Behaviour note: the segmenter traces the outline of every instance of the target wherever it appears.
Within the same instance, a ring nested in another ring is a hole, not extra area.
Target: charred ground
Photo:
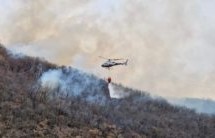
[[[164,100],[160,99],[152,99],[149,94],[118,85],[117,87],[131,95],[121,99],[111,99],[108,95],[108,87],[106,82],[95,77],[87,74],[92,80],[97,79],[100,85],[95,91],[94,87],[94,83],[92,83],[92,87],[85,87],[83,94],[76,96],[61,95],[60,89],[51,90],[48,88],[43,88],[37,83],[43,73],[51,69],[56,69],[65,70],[66,67],[58,67],[58,66],[39,59],[25,56],[20,58],[15,57],[9,53],[3,46],[0,46],[0,131],[0,137],[51,137],[49,138],[58,137],[84,137],[107,137],[111,138],[118,137],[122,138],[125,137],[149,137],[158,138],[163,137],[167,138],[178,137],[180,138],[199,137],[215,138],[215,117],[204,114],[198,114],[191,110],[184,108],[173,106],[169,104]],[[87,101],[87,97],[98,96],[99,94],[98,101],[92,102]],[[77,73],[77,70],[70,68],[68,73]],[[102,103],[99,100],[101,97],[104,99]],[[76,85],[78,85],[78,79]]]

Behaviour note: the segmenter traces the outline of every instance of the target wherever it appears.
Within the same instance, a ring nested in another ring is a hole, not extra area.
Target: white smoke
[[[55,89],[61,85],[62,85],[62,80],[60,79],[62,75],[62,70],[50,70],[44,73],[43,74],[40,79],[42,86],[42,87],[46,87],[51,89]]]
[[[209,99],[205,99],[191,98],[167,98],[168,102],[174,105],[179,106],[185,107],[187,108],[194,109],[196,112],[201,113],[213,114],[214,116],[215,112],[215,101]]]
[[[10,57],[17,59],[26,57],[26,54],[24,52],[20,51],[18,47],[12,47],[5,49],[7,50],[7,54],[11,56]]]
[[[62,67],[64,68],[55,69],[47,70],[49,71],[43,73],[39,80],[40,83],[43,88],[48,88],[51,90],[55,90],[59,91],[62,95],[69,96],[73,96],[78,97],[78,96],[82,97],[88,101],[95,102],[104,103],[108,96],[108,92],[107,83],[104,81],[92,75],[89,75],[76,69],[74,69],[70,67]]]

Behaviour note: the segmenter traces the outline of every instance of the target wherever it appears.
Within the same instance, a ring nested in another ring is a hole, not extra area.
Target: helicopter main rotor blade
[[[110,60],[109,59],[101,56],[98,57],[104,59]]]
[[[100,58],[110,60],[126,60],[122,58],[116,58],[110,59],[112,58],[107,58],[100,56],[99,55]]]
[[[111,59],[114,60],[126,60],[124,59],[120,58],[122,59]]]

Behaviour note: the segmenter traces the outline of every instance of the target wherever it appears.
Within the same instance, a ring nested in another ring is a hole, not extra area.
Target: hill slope
[[[168,138],[177,137],[181,138],[198,137],[203,137],[211,138],[215,137],[215,117],[202,114],[198,114],[191,110],[180,107],[176,107],[169,104],[164,100],[160,99],[153,99],[146,93],[117,85],[118,89],[131,95],[121,99],[111,99],[109,96],[108,84],[104,81],[95,77],[72,68],[58,66],[36,58],[26,57],[17,57],[11,54],[2,46],[0,46],[0,133],[0,137],[51,137],[84,137],[107,137],[111,138],[120,137],[120,138],[127,137],[147,137],[158,138],[163,137]]]

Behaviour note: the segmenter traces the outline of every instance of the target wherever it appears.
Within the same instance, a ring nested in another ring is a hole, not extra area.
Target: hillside
[[[0,46],[0,133],[0,137],[4,137],[8,138],[17,137],[27,138],[34,137],[42,137],[51,138],[55,137],[64,138],[74,137],[79,138],[98,138],[102,137],[115,138],[137,138],[141,137],[158,138],[187,138],[191,137],[200,138],[215,138],[215,117],[202,114],[198,114],[191,110],[184,108],[171,105],[162,99],[152,99],[149,94],[140,91],[127,88],[121,85],[113,84],[117,89],[126,93],[127,97],[119,99],[111,99],[109,93],[108,84],[103,80],[91,75],[82,72],[71,67],[60,67],[42,60],[38,58],[34,58],[25,56],[17,56],[12,54],[2,46]]]

